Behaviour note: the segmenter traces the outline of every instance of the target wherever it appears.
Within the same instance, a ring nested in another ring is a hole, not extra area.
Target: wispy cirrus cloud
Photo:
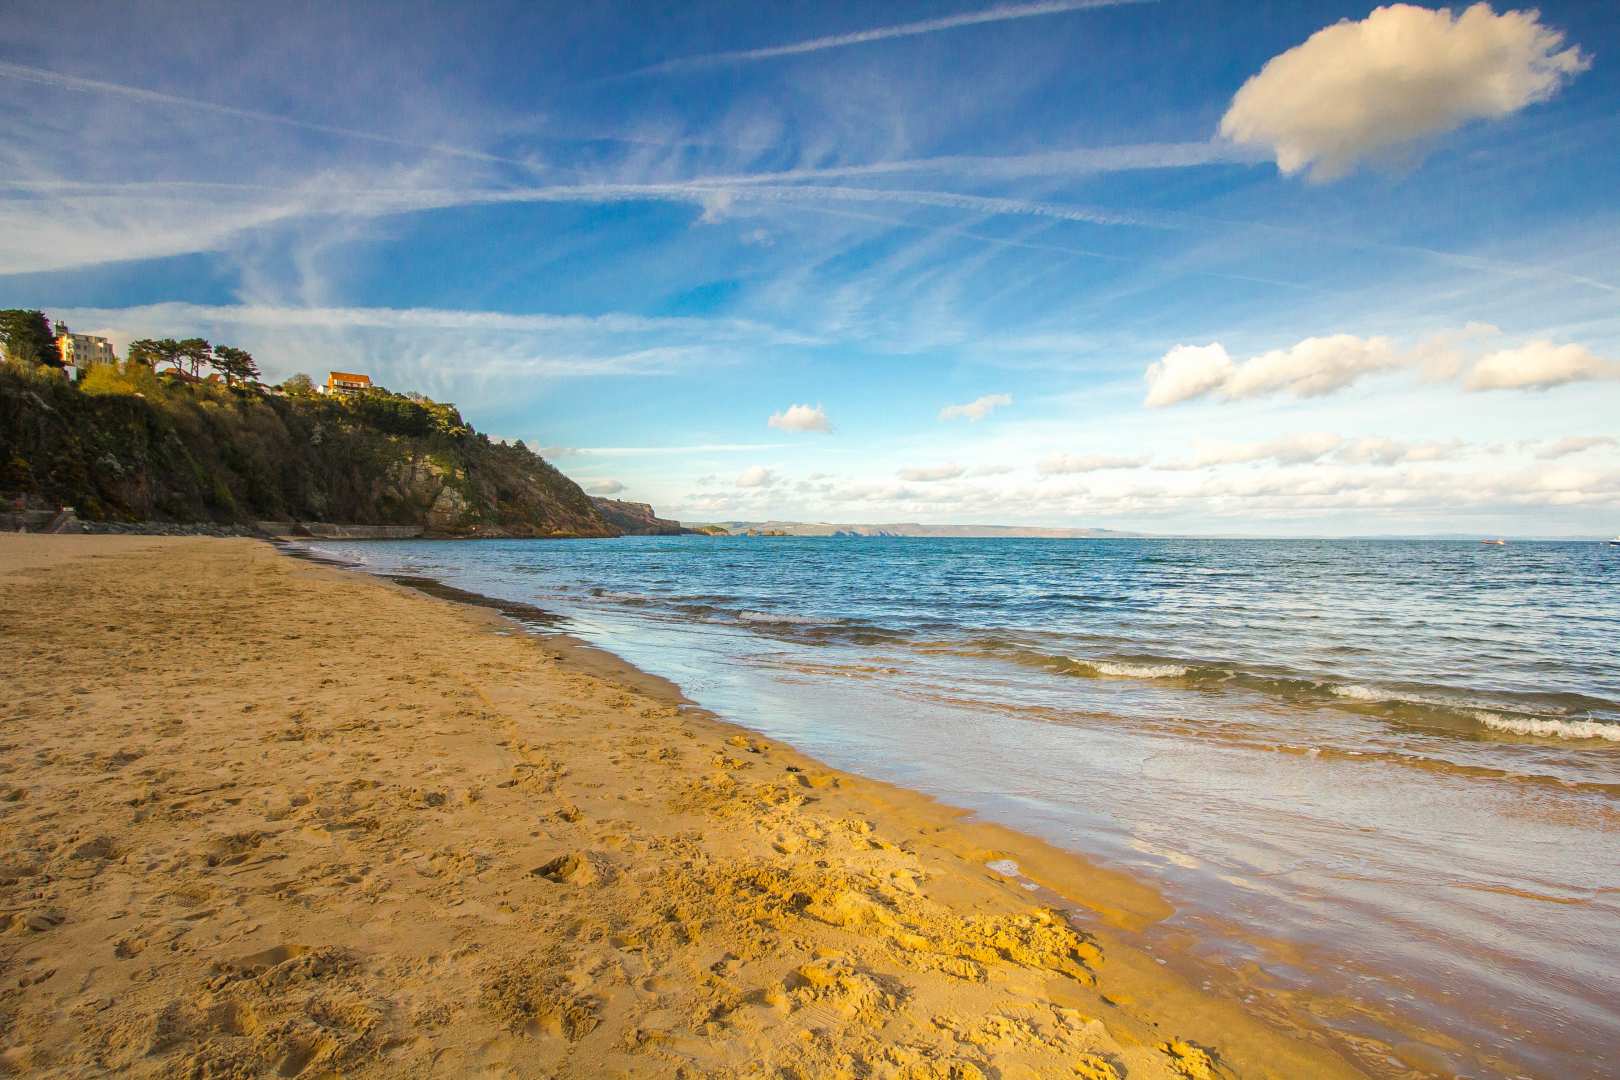
[[[978,25],[1062,14],[1153,1],[1149,0],[1047,0],[1043,2],[1000,5],[978,11],[821,37],[773,46],[717,52],[675,59],[629,72],[618,78],[631,78],[734,64],[740,64],[844,48],[893,39],[936,33]]]
[[[587,315],[420,308],[265,305],[261,304],[221,305],[169,302],[123,308],[72,307],[66,311],[75,321],[132,322],[148,325],[194,326],[203,324],[281,328],[297,327],[335,329],[442,330],[529,334],[551,333],[674,334],[730,341],[743,340],[784,345],[818,345],[819,339],[742,318],[652,317],[621,313]]]
[[[243,120],[292,128],[313,133],[488,163],[496,163],[532,168],[540,164],[538,159],[501,156],[465,147],[422,141],[376,132],[304,120],[280,114],[165,93],[130,85],[86,78],[52,70],[0,61],[0,77],[77,92],[106,95],[136,103],[201,112],[232,120]]]

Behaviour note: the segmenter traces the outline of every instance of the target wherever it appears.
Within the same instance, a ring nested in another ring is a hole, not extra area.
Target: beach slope
[[[0,1071],[43,1075],[392,1076],[1174,1077],[1352,1075],[1341,1060],[1302,1037],[1285,1038],[1218,996],[1195,991],[1109,938],[1109,928],[1161,917],[1163,904],[1143,889],[894,788],[847,776],[681,704],[673,689],[563,640],[530,636],[499,615],[302,560],[249,540],[2,536],[0,552]],[[1010,855],[1096,916],[1080,930],[985,862]]]

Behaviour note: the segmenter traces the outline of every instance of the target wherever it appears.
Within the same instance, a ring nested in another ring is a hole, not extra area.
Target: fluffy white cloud
[[[768,421],[770,427],[784,430],[804,432],[831,432],[831,424],[821,405],[794,404],[784,411],[773,414]]]
[[[1040,461],[1036,470],[1043,475],[1060,475],[1088,473],[1102,471],[1139,468],[1147,464],[1146,459],[1139,457],[1096,455],[1077,456],[1065,454],[1054,454]]]
[[[609,496],[618,494],[626,490],[626,485],[617,479],[606,479],[587,484],[584,489],[591,494]]]
[[[1220,387],[1231,375],[1235,366],[1223,345],[1213,343],[1205,346],[1177,345],[1147,369],[1146,376],[1149,388],[1145,403],[1150,407],[1162,407],[1203,396]]]
[[[1449,382],[1459,379],[1466,390],[1542,390],[1570,383],[1620,379],[1620,362],[1602,359],[1585,346],[1540,340],[1483,353],[1485,340],[1501,334],[1495,326],[1471,323],[1461,330],[1439,333],[1408,347],[1399,348],[1388,338],[1341,334],[1310,338],[1236,362],[1219,342],[1202,346],[1176,345],[1145,370],[1147,407],[1162,407],[1205,397],[1234,402],[1285,393],[1298,398],[1320,397],[1348,387],[1367,376],[1397,370],[1414,371],[1430,382]]]
[[[943,466],[904,468],[898,471],[898,476],[903,480],[915,482],[934,482],[955,479],[964,475],[965,470],[962,466],[953,464]]]
[[[772,469],[756,465],[745,470],[737,477],[736,485],[741,488],[763,488],[773,486],[779,479]]]
[[[1602,360],[1584,346],[1573,344],[1558,345],[1545,341],[1535,341],[1520,347],[1500,350],[1487,354],[1477,362],[1464,381],[1465,388],[1472,391],[1511,389],[1546,389],[1570,383],[1608,379],[1620,379],[1620,362]]]
[[[1297,397],[1317,397],[1342,389],[1366,375],[1401,366],[1405,361],[1387,338],[1340,334],[1306,339],[1285,349],[1272,350],[1241,362],[1235,362],[1219,342],[1204,346],[1177,345],[1146,370],[1148,391],[1145,402],[1149,407],[1161,407],[1213,394],[1230,401],[1287,392]]]
[[[1416,153],[1424,140],[1454,130],[1472,120],[1502,118],[1550,97],[1591,62],[1577,47],[1564,48],[1563,33],[1541,24],[1536,10],[1495,13],[1487,3],[1476,3],[1459,14],[1404,4],[1377,8],[1361,22],[1345,20],[1317,32],[1303,43],[1274,57],[1238,91],[1220,125],[1221,134],[1238,143],[1269,149],[1282,173],[1293,174],[1308,169],[1311,180],[1339,179],[1367,160],[1386,160]]]
[[[1287,349],[1272,350],[1255,357],[1236,367],[1222,389],[1223,396],[1240,399],[1287,392],[1297,397],[1318,397],[1346,387],[1364,375],[1398,366],[1402,361],[1386,338],[1378,337],[1363,339],[1347,333],[1318,338],[1308,338]]]
[[[1546,443],[1536,451],[1535,456],[1542,460],[1554,460],[1593,449],[1605,447],[1620,447],[1620,439],[1607,436],[1572,436]]]
[[[1010,394],[999,393],[982,396],[969,403],[950,405],[942,408],[938,418],[942,421],[964,418],[972,422],[978,422],[998,407],[1010,406],[1014,401]]]

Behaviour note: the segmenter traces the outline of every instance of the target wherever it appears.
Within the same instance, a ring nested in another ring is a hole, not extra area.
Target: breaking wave
[[[1483,726],[1494,731],[1523,736],[1568,739],[1598,739],[1620,742],[1620,724],[1586,719],[1546,719],[1527,717],[1515,717],[1480,711],[1475,716]]]
[[[1167,678],[1180,678],[1188,675],[1191,669],[1185,665],[1173,663],[1144,663],[1114,660],[1087,660],[1071,657],[1072,662],[1082,667],[1091,669],[1101,675],[1114,677],[1152,679]]]

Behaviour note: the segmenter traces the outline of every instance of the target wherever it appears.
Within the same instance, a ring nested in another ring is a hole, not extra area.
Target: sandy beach
[[[3,536],[0,548],[0,1071],[31,1075],[354,1076],[1213,1077],[1358,1075],[1308,1030],[1279,1031],[1115,939],[1168,913],[1146,887],[903,790],[846,775],[682,704],[676,689],[566,639],[528,635],[498,614],[290,557],[256,540]],[[1089,915],[1078,928],[989,862],[1005,859]]]

